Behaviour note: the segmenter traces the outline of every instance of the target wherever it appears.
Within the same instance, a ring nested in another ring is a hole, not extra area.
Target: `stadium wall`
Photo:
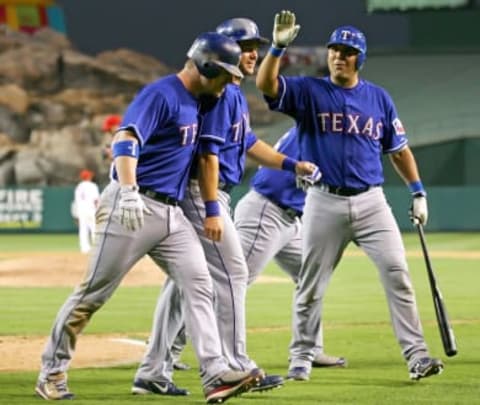
[[[73,196],[73,187],[35,187],[29,188],[0,188],[0,233],[71,233],[77,231],[76,223],[71,215],[70,207]],[[480,186],[433,186],[427,188],[429,205],[429,216],[428,231],[480,231],[480,217],[478,213],[478,201],[480,201]],[[386,186],[385,192],[402,231],[411,231],[412,227],[408,217],[408,211],[410,204],[410,195],[404,186]],[[248,189],[248,182],[235,189],[232,195],[233,206],[238,200]]]

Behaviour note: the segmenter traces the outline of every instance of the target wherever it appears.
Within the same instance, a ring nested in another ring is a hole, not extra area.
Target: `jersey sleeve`
[[[276,111],[282,112],[290,116],[295,118],[303,115],[305,108],[306,95],[305,88],[306,86],[304,77],[292,77],[278,76],[278,82],[279,86],[278,90],[279,92],[277,98],[273,99],[265,95],[265,99],[270,109]]]
[[[199,144],[198,153],[212,153],[217,155],[222,145],[225,144],[225,137],[228,132],[230,126],[231,114],[229,108],[228,101],[225,95],[223,95],[214,106],[211,106],[202,114],[199,135]]]
[[[384,154],[392,153],[401,150],[408,142],[405,130],[396,110],[396,108],[392,99],[388,94],[384,93],[386,106],[386,119],[384,131],[384,135],[382,139],[382,146]]]
[[[145,144],[152,134],[156,133],[160,122],[165,122],[168,118],[170,114],[169,108],[170,108],[165,96],[161,92],[157,91],[153,85],[145,87],[134,99],[125,112],[123,120],[118,130],[129,130],[133,131],[138,139],[141,146]]]
[[[250,131],[246,136],[246,149],[248,150],[257,142],[258,138],[254,132]]]
[[[200,141],[198,146],[197,153],[198,154],[211,154],[218,155],[220,152],[221,145],[219,143],[208,141]]]

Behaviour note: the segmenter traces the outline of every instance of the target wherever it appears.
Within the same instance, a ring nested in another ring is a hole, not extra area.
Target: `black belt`
[[[333,186],[322,183],[319,183],[315,185],[321,190],[329,193],[341,196],[355,196],[365,192],[377,186],[368,186],[361,188],[355,188],[345,187]]]
[[[227,184],[223,182],[219,182],[218,185],[218,189],[227,193],[230,193],[234,186],[233,184]],[[193,181],[198,185],[198,179],[194,177],[191,177],[190,180]]]
[[[166,195],[144,187],[139,187],[139,192],[150,198],[155,200],[169,205],[176,206],[179,204],[179,201],[176,199]]]
[[[289,207],[275,201],[271,200],[270,200],[273,204],[279,207],[289,218],[293,220],[294,219],[302,216],[302,212],[298,211],[293,208]]]

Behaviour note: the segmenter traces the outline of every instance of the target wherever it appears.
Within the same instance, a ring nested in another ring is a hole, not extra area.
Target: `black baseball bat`
[[[426,243],[426,241],[422,224],[418,223],[417,226],[418,233],[419,235],[428,275],[437,321],[439,328],[443,346],[446,355],[450,357],[457,355],[457,347],[454,332],[449,320],[445,304],[440,290],[438,286],[434,272],[431,263]]]

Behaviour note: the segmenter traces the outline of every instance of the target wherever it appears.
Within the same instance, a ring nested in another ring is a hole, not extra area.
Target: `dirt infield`
[[[78,347],[72,362],[72,367],[77,368],[88,367],[103,367],[116,365],[136,363],[141,360],[145,347],[142,341],[129,341],[124,339],[124,336],[116,335],[86,335],[79,338]],[[40,362],[40,356],[46,341],[46,337],[33,336],[0,336],[0,352],[2,360],[0,363],[0,372],[13,371],[29,371],[38,369]]]
[[[67,286],[74,286],[82,280],[87,266],[87,256],[77,253],[68,252],[64,253],[18,253],[0,254],[0,286],[32,287]],[[144,351],[144,345],[140,342],[124,340],[125,336],[115,335],[86,335],[79,338],[78,348],[71,367],[92,367],[116,365],[139,362]],[[46,336],[0,336],[0,371],[24,371],[37,369],[40,362],[40,356],[46,341]],[[134,286],[153,285],[161,285],[165,279],[164,273],[157,268],[149,258],[145,258],[138,263],[123,280],[122,285]]]
[[[0,286],[7,287],[29,287],[74,286],[82,280],[87,266],[88,257],[79,253],[70,252],[54,253],[17,253],[0,253]],[[115,335],[85,335],[79,339],[77,352],[72,363],[72,367],[98,367],[139,362],[145,349],[142,341],[127,340],[125,336]],[[25,371],[38,369],[41,354],[46,340],[46,336],[0,336],[0,371]],[[122,282],[122,286],[147,286],[162,285],[165,279],[165,274],[148,258],[144,258],[134,266]],[[262,277],[261,282],[289,282],[283,277]]]
[[[7,287],[28,287],[75,286],[83,279],[88,257],[79,253],[70,252],[28,253],[0,253],[0,286]],[[85,335],[80,338],[77,351],[71,367],[97,367],[133,363],[140,360],[144,350],[143,340],[135,341],[119,335]],[[10,336],[0,336],[0,371],[13,371],[34,370],[38,369],[41,353],[46,340],[45,336],[26,337]],[[125,286],[151,286],[164,284],[165,276],[148,257],[136,264],[121,283]],[[432,251],[430,255],[434,258],[457,258],[475,260],[480,259],[480,252],[476,251],[469,252],[447,251],[438,252]],[[290,282],[286,276],[282,275],[278,277],[261,276],[257,282],[278,283],[286,283]],[[359,250],[352,250],[347,252],[347,256],[363,256],[363,252]],[[422,257],[421,251],[410,251],[408,257]]]
[[[43,253],[33,252],[23,254],[19,253],[0,254],[0,286],[35,287],[64,286],[74,286],[82,280],[87,266],[88,257],[80,253],[72,252],[65,252],[59,253],[53,252]],[[122,285],[136,286],[151,285],[161,285],[165,279],[164,273],[158,269],[152,261],[148,258],[144,258],[135,265],[122,282]]]
[[[20,253],[0,253],[0,286],[33,287],[68,286],[74,286],[82,280],[87,264],[87,256],[74,252]],[[143,286],[162,285],[165,279],[165,274],[157,268],[147,256],[137,263],[122,281],[122,285],[133,286]],[[442,258],[474,260],[480,259],[480,251],[432,251],[429,255],[433,258]],[[256,282],[290,282],[282,275],[278,277],[262,276]],[[361,251],[356,249],[347,252],[345,256],[358,257],[366,255]],[[407,257],[422,257],[421,251],[409,251]]]

